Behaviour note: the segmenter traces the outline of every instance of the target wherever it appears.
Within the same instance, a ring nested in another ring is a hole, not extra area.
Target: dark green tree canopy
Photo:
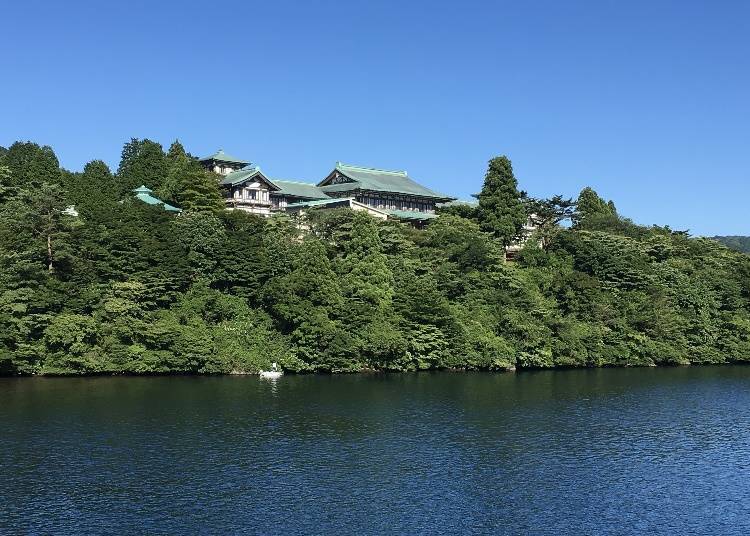
[[[483,187],[479,196],[478,217],[482,230],[491,233],[505,246],[509,245],[520,236],[523,227],[527,220],[527,214],[524,206],[522,193],[517,188],[518,184],[513,172],[511,161],[505,155],[490,160]]]
[[[167,158],[170,164],[174,163],[178,158],[186,157],[188,156],[183,146],[177,138],[170,146],[167,154]]]
[[[32,142],[15,142],[0,158],[0,164],[9,167],[11,174],[11,185],[15,186],[26,187],[38,186],[45,182],[49,183],[60,184],[61,178],[59,162],[52,148],[48,146],[41,146]]]
[[[219,189],[218,178],[214,173],[204,170],[196,160],[177,150],[173,151],[174,145],[169,151],[175,153],[169,159],[169,171],[158,192],[162,198],[172,202],[183,209],[198,212],[219,212],[225,207],[224,200]]]
[[[572,216],[573,225],[577,227],[591,226],[617,217],[617,213],[613,202],[608,202],[603,199],[590,187],[586,187],[579,194],[576,204],[577,209]]]
[[[121,160],[117,172],[117,178],[119,193],[122,197],[141,185],[145,185],[156,191],[160,189],[168,173],[168,162],[161,145],[148,139],[142,139],[133,138],[124,145],[121,156]]]

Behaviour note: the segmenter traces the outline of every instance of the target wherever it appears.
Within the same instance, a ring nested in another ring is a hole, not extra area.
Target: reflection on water
[[[336,376],[285,376],[274,382],[251,377],[191,378],[0,379],[0,466],[4,471],[0,494],[0,532],[133,532],[363,533],[367,534],[450,532],[531,534],[748,533],[750,526],[748,473],[750,440],[750,367],[696,368],[592,370],[507,374],[458,373]]]
[[[270,387],[269,392],[275,396],[278,392],[278,387],[277,382],[278,382],[280,378],[262,378],[261,376],[260,381],[266,384]]]

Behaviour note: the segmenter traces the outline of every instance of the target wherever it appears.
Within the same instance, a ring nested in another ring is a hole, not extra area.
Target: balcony
[[[225,200],[226,204],[236,206],[244,205],[251,206],[270,207],[272,203],[270,200],[266,200],[247,198],[236,198],[232,197]]]

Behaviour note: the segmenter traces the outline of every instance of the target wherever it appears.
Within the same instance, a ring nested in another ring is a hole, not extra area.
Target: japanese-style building
[[[308,210],[316,209],[346,207],[367,212],[378,218],[406,220],[422,223],[435,217],[435,205],[456,199],[431,190],[414,181],[405,171],[393,171],[349,165],[337,162],[335,168],[318,184],[268,178],[257,165],[231,156],[221,150],[200,160],[205,168],[223,176],[220,184],[225,193],[227,207],[265,216],[278,211],[302,213]]]
[[[182,209],[175,207],[152,195],[153,191],[144,185],[141,186],[133,190],[134,198],[149,205],[160,206],[164,211],[170,212],[181,213]]]
[[[200,159],[201,164],[207,169],[218,174],[224,175],[241,169],[251,164],[251,162],[239,159],[225,153],[222,148],[217,151],[217,152],[211,155]]]

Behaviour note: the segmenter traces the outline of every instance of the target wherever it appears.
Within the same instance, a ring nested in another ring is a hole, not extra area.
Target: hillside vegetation
[[[504,157],[491,159],[477,206],[452,206],[424,230],[346,210],[312,212],[303,233],[286,214],[266,219],[223,210],[215,176],[206,173],[177,142],[167,152],[150,140],[133,140],[124,146],[122,162],[115,174],[101,161],[91,161],[80,174],[62,170],[51,148],[21,142],[0,151],[0,372],[5,374],[174,373],[249,373],[277,362],[290,372],[402,371],[449,368],[504,370],[518,368],[640,366],[742,362],[750,360],[750,258],[709,239],[692,238],[667,227],[641,227],[619,215],[614,205],[586,187],[575,202],[563,198],[533,199],[518,191],[510,161]],[[186,209],[178,216],[133,200],[128,191],[144,183],[165,200]],[[504,246],[517,239],[529,213],[540,227],[512,262],[504,261]],[[65,213],[68,205],[76,205],[78,217]],[[565,218],[572,221],[570,228],[558,225]]]
[[[714,236],[713,239],[718,241],[731,249],[744,253],[750,253],[750,236]]]

